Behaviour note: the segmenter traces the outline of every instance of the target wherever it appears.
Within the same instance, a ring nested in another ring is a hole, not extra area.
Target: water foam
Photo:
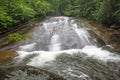
[[[36,52],[37,51],[31,53],[35,53],[40,54],[36,57],[35,57],[32,59],[31,60],[27,65],[31,65],[34,66],[32,65],[37,66],[41,66],[47,63],[48,62],[55,60],[55,59],[58,54],[55,52],[46,52],[44,51],[40,52],[42,51]]]
[[[103,48],[98,48],[94,46],[85,46],[82,50],[81,48],[81,52],[82,52],[88,55],[88,57],[92,57],[96,59],[104,61],[115,60],[115,61],[120,60],[120,56],[114,53],[112,53],[106,50],[101,49]]]
[[[19,62],[23,60],[21,59],[23,59],[27,56],[35,54],[39,55],[35,57],[31,59],[31,60],[28,64],[28,65],[37,66],[41,66],[47,63],[48,62],[50,62],[55,60],[57,59],[55,58],[61,54],[71,54],[69,55],[78,54],[85,54],[87,55],[82,57],[89,57],[93,58],[97,60],[106,61],[115,61],[113,62],[118,61],[120,61],[120,56],[114,53],[108,52],[110,51],[103,50],[100,48],[98,48],[94,46],[86,46],[82,49],[73,49],[69,50],[57,51],[35,51],[31,52],[17,51],[18,53],[20,55],[15,58],[19,60]]]

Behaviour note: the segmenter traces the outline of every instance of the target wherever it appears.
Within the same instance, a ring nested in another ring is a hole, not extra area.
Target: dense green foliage
[[[25,35],[22,35],[18,33],[13,33],[9,35],[8,36],[9,40],[18,41],[24,40],[28,38],[30,38],[30,36],[23,34]]]
[[[51,5],[47,2],[43,0],[0,0],[0,32],[2,32],[8,28],[12,26],[14,26],[27,21],[33,18],[37,17],[44,16],[48,13],[50,6]]]
[[[0,33],[10,27],[15,26],[22,23],[27,21],[33,18],[35,18],[48,15],[63,15],[68,16],[83,17],[88,19],[93,20],[98,22],[109,26],[115,24],[120,25],[120,0],[0,0]]]
[[[51,4],[53,8],[52,9],[54,10],[50,10],[54,12],[53,13],[55,12],[57,14],[69,16],[71,16],[84,17],[88,19],[93,20],[98,22],[109,26],[115,24],[120,25],[120,0],[50,0],[50,3],[49,0],[45,0],[47,1]]]

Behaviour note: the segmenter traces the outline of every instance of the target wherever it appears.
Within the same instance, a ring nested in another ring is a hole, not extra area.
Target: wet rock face
[[[108,43],[113,47],[112,50],[112,52],[116,52],[120,53],[120,26],[115,25],[111,25],[110,28],[106,28],[106,27],[100,24],[96,23],[92,21],[85,20],[86,22],[93,26],[93,28],[92,26],[93,30],[103,37],[107,42]],[[109,46],[109,51],[111,49]]]
[[[11,60],[16,56],[17,56],[17,53],[14,51],[0,51],[0,64],[3,64],[7,63]]]
[[[118,26],[114,24],[115,25],[111,25],[110,28],[115,29],[120,29],[120,26]]]
[[[115,33],[110,36],[110,40],[112,44],[114,42],[115,43],[119,43],[120,46],[120,31],[119,33]]]
[[[34,67],[28,66],[13,66],[9,67],[0,67],[0,80],[66,80],[60,76],[56,75],[52,73],[50,73],[44,70],[39,69]]]

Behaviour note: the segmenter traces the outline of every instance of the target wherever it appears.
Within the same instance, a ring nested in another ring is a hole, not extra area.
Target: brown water
[[[0,64],[6,64],[10,62],[11,60],[12,62],[12,60],[16,55],[17,57],[17,53],[14,51],[0,51]]]

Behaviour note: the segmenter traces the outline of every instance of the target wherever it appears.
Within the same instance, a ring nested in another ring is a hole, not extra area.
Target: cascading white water
[[[28,51],[34,50],[36,43],[30,43],[32,44],[28,44],[23,46],[19,46],[20,51],[21,50]]]
[[[75,31],[80,38],[80,39],[83,44],[92,44],[89,39],[90,37],[89,33],[85,30],[81,28],[82,29],[78,29],[77,26],[77,24],[73,24],[73,30],[75,30]]]
[[[98,43],[93,40],[88,31],[84,29],[85,25],[83,22],[80,26],[77,21],[72,18],[64,17],[53,17],[44,22],[42,26],[39,26],[33,33],[33,37],[34,38],[30,39],[30,44],[23,45],[19,47],[19,51],[17,51],[19,55],[20,56],[15,57],[15,61],[16,59],[19,65],[19,63],[23,63],[25,62],[25,64],[37,67],[41,67],[46,69],[52,72],[54,72],[58,74],[63,76],[69,80],[91,80],[91,74],[89,74],[91,70],[89,71],[88,67],[91,67],[90,63],[92,64],[94,64],[98,67],[97,70],[99,70],[99,68],[94,62],[93,60],[93,63],[89,62],[89,58],[90,60],[94,59],[99,62],[99,61],[104,63],[105,62],[111,62],[115,63],[120,62],[120,56],[114,53],[112,53],[106,50],[102,50],[102,48],[97,46]],[[53,27],[55,27],[56,31],[52,34],[50,33]],[[83,69],[87,72],[85,72],[80,69]],[[25,58],[28,58],[28,60],[26,61],[23,61],[27,59]],[[28,57],[31,56],[34,55],[36,55],[32,57]],[[31,51],[32,52],[27,52],[27,51]],[[77,59],[78,61],[75,60]],[[86,61],[88,62],[83,62]],[[69,70],[68,68],[69,65]],[[97,73],[92,73],[95,74]],[[92,79],[94,80],[93,77]],[[107,70],[106,68],[105,70]],[[62,56],[63,55],[65,56]],[[75,56],[76,55],[78,56]],[[80,62],[82,63],[79,63]],[[88,64],[85,64],[86,63]],[[87,66],[84,66],[85,65]]]
[[[61,49],[59,40],[59,36],[56,34],[54,34],[51,39],[51,42],[49,47],[49,51],[60,51]]]
[[[42,51],[36,51],[30,52],[18,51],[19,56],[16,57],[16,59],[20,60],[21,59],[25,59],[27,56],[35,54],[37,55],[39,56],[37,56],[32,59],[31,60],[28,64],[28,65],[32,65],[33,67],[33,65],[37,67],[37,66],[41,66],[42,64],[42,66],[47,62],[49,62],[55,60],[56,57],[62,54],[71,54],[69,55],[77,54],[81,54],[85,55],[83,54],[87,55],[83,57],[89,57],[99,60],[107,62],[105,61],[111,61],[115,62],[120,61],[120,56],[114,54],[109,52],[110,51],[104,50],[103,50],[100,48],[98,48],[94,46],[87,46],[82,49],[73,49],[69,50],[57,51],[51,51],[53,52],[49,51],[50,52]]]

